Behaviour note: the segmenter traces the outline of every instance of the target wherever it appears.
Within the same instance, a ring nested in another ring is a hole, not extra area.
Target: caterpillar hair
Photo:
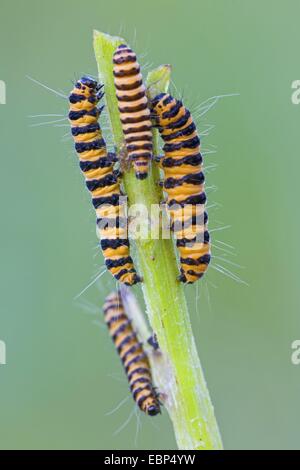
[[[171,228],[176,235],[177,245],[180,255],[180,272],[179,281],[187,283],[193,283],[202,277],[206,271],[210,262],[210,239],[207,227],[208,217],[205,210],[206,196],[204,189],[205,181],[202,165],[202,157],[200,151],[200,142],[195,124],[190,113],[184,106],[181,101],[177,100],[168,94],[162,93],[152,100],[152,108],[156,125],[164,142],[164,154],[160,161],[160,165],[164,173],[163,187],[167,195],[167,203],[171,220]]]
[[[148,102],[140,71],[140,66],[137,61],[136,54],[127,46],[123,44],[116,49],[113,58],[114,67],[113,71],[121,122],[129,159],[133,162],[135,172],[137,179],[146,179],[149,169],[149,163],[152,158],[152,151],[153,147],[152,140],[150,113]]]
[[[121,296],[119,292],[112,292],[106,299],[103,307],[105,320],[117,351],[123,364],[134,400],[140,409],[148,415],[154,416],[161,412],[158,394],[153,386],[151,370],[149,361],[141,343],[139,342],[131,322],[125,312]]]
[[[140,281],[129,253],[129,242],[127,238],[125,208],[119,199],[122,195],[120,188],[120,174],[114,170],[115,156],[107,151],[98,120],[103,107],[96,107],[103,96],[102,87],[93,79],[84,75],[76,84],[69,97],[70,106],[69,117],[72,135],[75,142],[75,148],[79,158],[80,167],[85,179],[87,187],[91,194],[92,202],[96,212],[98,230],[101,240],[101,246],[107,267],[113,276],[119,281],[128,285],[132,285]]]

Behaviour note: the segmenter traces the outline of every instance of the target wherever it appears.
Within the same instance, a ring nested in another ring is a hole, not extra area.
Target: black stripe
[[[144,90],[133,95],[117,95],[117,97],[118,101],[125,102],[131,102],[136,101],[144,97],[145,95],[145,94]]]
[[[174,99],[171,95],[169,95],[165,94],[165,97],[162,103],[164,107],[165,106],[166,106],[171,103]]]
[[[123,133],[126,135],[134,133],[142,132],[147,131],[151,131],[151,124],[147,125],[146,124],[138,127],[131,127],[126,130],[124,128]]]
[[[97,107],[95,107],[91,109],[93,110],[88,111],[86,110],[74,111],[70,111],[68,116],[70,120],[75,121],[85,116],[89,116],[97,118],[102,109],[102,106],[99,110]]]
[[[197,266],[204,264],[207,265],[209,264],[211,259],[211,255],[209,254],[205,254],[197,259],[189,258],[190,257],[184,258],[180,257],[180,263],[185,264]]]
[[[118,310],[119,313],[114,313],[109,321],[117,321],[119,318],[120,320],[123,315],[125,320],[128,317],[124,314],[122,305],[120,300],[117,296],[117,298],[115,298],[107,304],[106,302],[104,305],[103,311],[106,318],[111,309],[112,310],[115,312]]]
[[[79,127],[72,127],[71,131],[73,136],[76,136],[84,134],[92,133],[100,130],[100,126],[99,123],[93,123],[85,126]]]
[[[122,314],[116,315],[112,317],[108,320],[106,320],[107,325],[109,328],[115,323],[120,321],[128,319],[127,318],[127,317],[123,312]]]
[[[146,160],[151,159],[152,154],[150,153],[152,152],[143,152],[139,153],[130,153],[130,158],[134,160],[135,159],[139,159],[141,158],[146,159],[148,159]]]
[[[124,346],[130,342],[131,341],[137,341],[137,337],[136,337],[135,333],[131,333],[133,334],[128,334],[121,342],[117,348],[118,355],[119,354],[120,354]]]
[[[135,374],[150,374],[149,369],[148,369],[144,367],[138,367],[132,371],[128,374],[128,381],[130,382],[132,378]]]
[[[131,365],[145,360],[147,357],[145,353],[144,352],[131,359],[128,363],[125,368],[125,369],[128,374],[128,371]]]
[[[204,273],[199,273],[191,269],[192,270],[187,270],[186,272],[187,274],[195,276],[199,278],[199,280],[202,276],[203,278]]]
[[[71,93],[69,97],[69,102],[73,104],[74,104],[87,100],[87,97],[81,94],[73,93]]]
[[[172,157],[164,158],[162,162],[162,166],[165,167],[174,167],[184,165],[189,165],[194,166],[201,165],[203,160],[202,156],[199,152],[198,154],[192,155],[187,156],[179,159],[176,159]]]
[[[123,363],[124,364],[125,363],[128,356],[135,353],[137,350],[141,349],[141,343],[137,342],[131,346],[123,355],[121,351],[121,353],[120,356]]]
[[[137,123],[145,121],[149,121],[149,115],[147,114],[141,114],[141,115],[136,117],[132,117],[122,118],[122,116],[121,115],[121,120],[122,124],[128,124]]]
[[[110,158],[106,157],[100,157],[100,158],[94,161],[81,161],[79,162],[80,168],[83,172],[87,172],[87,171],[95,169],[108,167],[112,166],[112,162]]]
[[[119,335],[125,331],[131,324],[130,320],[127,320],[119,326],[112,336],[113,341],[115,342]]]
[[[187,274],[189,274],[197,278],[197,279],[201,279],[204,275],[204,273],[198,273],[192,270],[188,270],[186,273]],[[181,270],[181,276],[179,276],[179,280],[187,284],[191,284],[194,282],[192,281],[187,281],[187,280],[184,270]]]
[[[198,147],[200,144],[200,140],[198,136],[193,137],[193,138],[183,141],[176,142],[172,143],[168,143],[163,146],[164,153],[165,152],[171,152],[179,150],[185,148],[192,149]]]
[[[137,64],[137,66],[127,70],[120,70],[118,71],[114,70],[113,73],[114,77],[120,78],[124,77],[128,77],[132,76],[133,77],[139,74],[140,72],[140,68]]]
[[[135,269],[132,269],[128,270],[123,270],[128,274],[132,274],[133,276],[132,275],[133,280],[129,281],[123,280],[125,281],[122,281],[125,285],[130,286],[134,285],[137,283],[141,282],[142,279],[140,277],[135,271]],[[119,280],[119,279],[118,275],[114,275],[115,279]],[[126,273],[122,273],[122,275],[124,274]]]
[[[204,183],[205,179],[203,172],[199,172],[201,173],[186,175],[180,178],[171,178],[173,177],[167,178],[164,182],[164,188],[167,189],[177,187],[182,185],[185,184],[200,185]]]
[[[184,221],[180,219],[177,219],[172,222],[171,226],[171,230],[175,232],[180,231],[184,228],[188,228],[192,225],[197,226],[195,225],[200,225],[202,226],[208,223],[208,215],[206,211],[204,211],[203,215],[193,216],[188,219]]]
[[[171,141],[174,139],[179,138],[177,137],[187,136],[191,134],[196,131],[196,127],[194,122],[193,121],[190,125],[185,128],[167,135],[162,134],[161,136],[165,142]]]
[[[128,55],[119,57],[113,57],[113,63],[118,65],[130,62],[136,62],[136,56],[134,53],[130,52],[128,52]]]
[[[117,217],[113,216],[111,217],[107,217],[97,218],[96,224],[97,224],[99,228],[103,229],[108,228],[125,228],[127,225],[127,218],[118,216]]]
[[[138,383],[146,383],[150,385],[150,377],[139,377],[132,382],[130,382],[130,388],[132,392],[134,386]]]
[[[117,162],[118,160],[117,154],[114,152],[108,152],[108,157],[111,161],[113,163]]]
[[[108,174],[103,177],[98,179],[86,180],[86,185],[89,191],[93,191],[99,188],[102,188],[107,187],[113,185],[118,182],[118,178],[115,174],[111,173],[112,174]]]
[[[81,153],[88,151],[102,149],[104,146],[105,148],[105,143],[104,139],[97,139],[90,142],[76,142],[75,145],[76,152],[80,154]]]
[[[169,129],[176,129],[184,126],[187,122],[190,117],[190,112],[187,110],[186,110],[184,115],[180,118],[179,119],[164,126],[164,128]],[[161,128],[160,129],[161,131]]]
[[[180,110],[182,106],[182,103],[183,102],[174,100],[175,104],[172,106],[171,106],[169,110],[162,113],[161,118],[161,119],[165,119],[172,118],[176,116]]]
[[[141,408],[142,405],[144,401],[148,399],[148,398],[153,396],[153,394],[152,390],[149,390],[149,393],[146,395],[142,395],[137,401],[137,405]]]
[[[114,309],[112,310],[120,309],[121,307],[121,302],[119,299],[118,303],[115,303],[115,299],[112,300],[114,301],[109,301],[110,303],[103,309],[105,316],[109,311],[110,310]]]
[[[190,239],[185,238],[179,239],[177,239],[176,244],[177,247],[184,247],[189,244],[197,243],[200,242],[196,239],[200,237],[197,237],[197,236]],[[210,236],[208,231],[204,231],[203,238],[203,243],[207,244],[210,240]]]
[[[148,381],[147,384],[145,386],[137,388],[137,389],[133,391],[133,397],[136,402],[137,402],[138,406],[140,406],[139,402],[141,401],[141,402],[145,401],[141,399],[145,397],[144,396],[143,394],[142,397],[138,398],[138,396],[144,392],[149,392],[146,397],[145,399],[151,397],[152,395],[152,387],[150,383]]]
[[[133,261],[131,257],[129,256],[127,257],[120,257],[120,258],[115,260],[109,259],[109,258],[105,260],[105,263],[108,269],[114,268],[115,267],[119,267],[123,266],[128,263],[133,264]]]
[[[101,245],[102,250],[106,250],[107,248],[116,249],[122,246],[129,246],[129,242],[128,239],[102,239],[100,243]]]
[[[87,101],[93,104],[97,102],[98,100],[99,99],[95,96],[92,95],[88,97]],[[105,94],[101,94],[101,97],[105,96],[103,95]]]
[[[143,111],[143,110],[148,108],[148,106],[147,101],[146,103],[142,103],[138,105],[134,106],[120,106],[119,104],[118,108],[121,114],[122,113],[127,113]]]
[[[140,87],[143,83],[142,80],[137,80],[137,81],[130,84],[121,84],[115,83],[115,86],[117,90],[124,91],[129,90],[133,90]]]
[[[173,205],[178,205],[182,207],[183,207],[188,204],[205,204],[207,198],[205,192],[203,192],[197,195],[190,196],[185,199],[181,201],[177,201],[176,199],[171,199],[169,202],[168,200],[168,205],[169,207]]]
[[[123,275],[130,273],[135,273],[135,269],[134,268],[132,269],[123,269],[118,272],[119,273],[114,274],[115,279],[120,280]]]
[[[140,142],[147,141],[152,142],[152,135],[149,135],[145,134],[140,136],[135,136],[135,135],[125,138],[126,145],[127,144],[134,142]]]
[[[127,151],[129,152],[139,150],[149,150],[151,151],[153,147],[152,142],[147,143],[146,141],[145,143],[137,144],[127,144]]]
[[[118,206],[120,202],[119,199],[121,195],[118,193],[119,194],[114,194],[111,196],[96,197],[92,198],[92,202],[95,209],[96,209],[102,205],[107,205]]]

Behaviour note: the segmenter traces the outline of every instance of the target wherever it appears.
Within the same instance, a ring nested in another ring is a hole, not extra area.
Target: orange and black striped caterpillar
[[[69,118],[71,125],[71,129],[80,163],[80,167],[85,177],[86,185],[92,196],[92,201],[97,217],[97,224],[101,238],[101,246],[107,267],[117,280],[128,285],[133,285],[141,280],[134,268],[132,259],[129,253],[129,243],[126,231],[127,227],[124,206],[120,201],[121,192],[120,187],[120,173],[114,169],[115,155],[107,152],[106,145],[102,135],[98,120],[103,107],[96,107],[103,95],[102,86],[91,78],[85,76],[77,81],[69,97],[70,107]]]
[[[160,161],[160,165],[164,172],[163,188],[167,194],[167,204],[171,219],[171,229],[175,232],[180,255],[181,273],[179,278],[180,282],[192,283],[201,278],[207,269],[211,259],[210,248],[210,236],[207,228],[208,218],[205,208],[206,196],[204,188],[205,180],[202,165],[202,157],[200,151],[200,142],[195,124],[190,113],[184,106],[181,101],[177,100],[168,94],[162,93],[152,100],[152,108],[155,118],[155,123],[164,142],[164,154]]]
[[[133,398],[140,409],[148,415],[154,416],[161,412],[159,397],[152,383],[152,375],[149,361],[142,344],[138,340],[137,336],[128,317],[125,312],[121,296],[119,292],[112,292],[106,299],[103,307],[105,320],[114,343],[123,364],[128,380]]]
[[[114,66],[113,70],[116,93],[126,148],[128,153],[129,160],[133,162],[135,172],[137,179],[146,179],[149,169],[149,164],[152,158],[152,138],[150,112],[140,69],[135,53],[126,45],[122,44],[116,50],[113,57],[113,62]]]

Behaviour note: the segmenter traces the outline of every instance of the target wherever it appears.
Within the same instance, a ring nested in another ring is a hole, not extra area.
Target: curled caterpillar
[[[150,363],[141,343],[140,343],[129,319],[125,312],[120,293],[114,291],[106,299],[103,308],[106,323],[116,348],[124,367],[128,380],[133,398],[140,409],[148,415],[154,416],[161,412],[159,399],[152,382]]]
[[[90,192],[97,217],[98,232],[100,232],[101,246],[107,267],[113,276],[119,281],[128,285],[133,285],[141,280],[135,270],[129,252],[129,242],[127,237],[125,209],[120,200],[121,192],[118,172],[114,170],[115,156],[107,151],[98,120],[104,106],[98,108],[97,104],[103,96],[102,86],[90,77],[82,77],[76,84],[69,97],[70,107],[69,118],[76,151],[78,155],[81,169],[85,178],[87,188]]]
[[[149,169],[149,163],[152,157],[152,138],[150,112],[140,69],[135,53],[126,45],[122,44],[116,50],[113,57],[114,70],[113,70],[116,93],[124,137],[129,159],[133,162],[135,172],[137,179],[146,179]]]
[[[164,154],[160,161],[160,165],[164,172],[164,189],[167,194],[167,203],[171,219],[171,229],[175,232],[180,256],[180,272],[179,281],[187,283],[192,283],[201,278],[207,269],[210,262],[210,239],[207,227],[208,217],[205,211],[206,195],[204,190],[205,180],[202,165],[202,157],[200,151],[200,142],[195,124],[190,113],[184,106],[181,101],[177,100],[168,94],[162,93],[152,100],[152,107],[157,127],[164,142]]]

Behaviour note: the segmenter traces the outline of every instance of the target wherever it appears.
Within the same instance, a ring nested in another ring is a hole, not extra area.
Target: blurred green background
[[[291,82],[300,78],[298,55],[300,2],[296,0],[282,2],[251,0],[197,0],[182,2],[152,0],[144,4],[137,1],[28,1],[1,0],[0,50],[1,54],[0,77],[7,84],[7,105],[0,105],[2,174],[1,183],[1,300],[0,337],[7,345],[7,365],[0,367],[0,446],[4,449],[95,449],[176,449],[173,432],[166,413],[154,420],[141,416],[141,429],[136,433],[137,421],[135,415],[123,432],[113,435],[134,409],[131,398],[110,416],[106,414],[128,396],[128,387],[108,334],[96,321],[102,322],[101,311],[94,316],[87,311],[99,309],[105,296],[115,284],[108,273],[103,275],[99,283],[86,291],[78,302],[73,299],[101,268],[103,261],[96,245],[93,211],[78,168],[66,121],[38,127],[29,125],[63,118],[67,112],[68,102],[26,79],[26,74],[68,95],[72,80],[84,73],[97,74],[92,45],[93,28],[125,37],[136,50],[144,64],[172,63],[174,83],[192,110],[209,97],[226,93],[240,93],[235,97],[223,99],[199,121],[200,129],[211,123],[216,127],[203,141],[203,146],[218,151],[206,157],[206,166],[218,165],[207,177],[207,185],[219,187],[209,192],[211,229],[231,225],[225,230],[213,232],[214,239],[235,247],[232,256],[216,248],[213,266],[222,265],[247,282],[247,287],[212,269],[200,285],[186,288],[196,339],[226,449],[270,448],[277,449],[300,448],[299,425],[300,368],[291,364],[291,342],[300,337],[299,308],[300,253],[298,247],[300,228],[298,217],[299,191],[299,135],[300,107],[291,103]],[[47,113],[63,115],[56,118],[31,118],[27,116]],[[244,265],[244,270],[233,266],[230,262]]]

